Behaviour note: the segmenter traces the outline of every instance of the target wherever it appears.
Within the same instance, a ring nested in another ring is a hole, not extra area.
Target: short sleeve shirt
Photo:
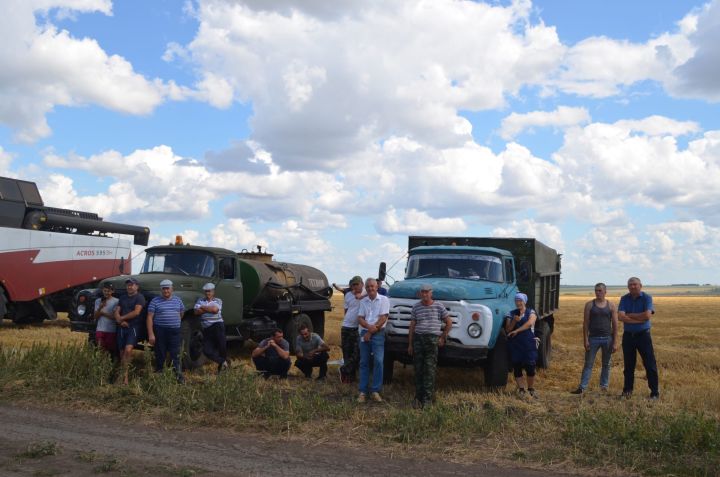
[[[265,352],[265,357],[272,359],[274,358],[279,359],[280,357],[274,347],[269,347]],[[285,351],[290,351],[290,347],[288,341],[283,338],[278,345]],[[259,344],[259,347],[263,348],[268,345],[269,341],[273,338],[267,338]]]
[[[315,333],[311,333],[310,339],[306,341],[301,335],[298,335],[296,339],[296,352],[301,351],[303,355],[307,354],[311,351],[316,349],[325,344],[321,337]]]
[[[633,298],[630,293],[622,296],[618,307],[618,312],[622,311],[626,313],[641,313],[649,310],[654,314],[654,309],[652,297],[644,292],[641,292],[637,298]],[[650,319],[645,322],[636,324],[634,323],[624,323],[624,330],[628,332],[638,332],[648,330],[651,328]]]
[[[154,297],[151,301],[148,307],[148,313],[154,313],[153,320],[153,325],[156,326],[170,328],[181,328],[181,318],[185,308],[181,299],[174,295],[167,299],[161,296]]]
[[[117,324],[115,320],[103,315],[97,320],[96,331],[113,333],[111,332],[116,332]],[[118,298],[111,297],[106,303],[102,310],[106,313],[112,314],[119,301]],[[102,298],[97,298],[95,301],[94,310],[98,311],[102,302]]]
[[[368,295],[361,302],[358,316],[362,316],[368,324],[372,325],[378,322],[380,316],[389,314],[389,299],[385,296],[378,294],[373,301]],[[359,331],[362,331],[363,327],[359,326]],[[387,323],[387,322],[383,325],[383,329]]]
[[[344,307],[346,310],[342,325],[343,327],[354,328],[358,328],[358,315],[360,310],[360,306],[362,301],[366,295],[366,293],[363,289],[363,293],[360,299],[356,298],[353,293],[348,293],[344,295]]]
[[[206,328],[213,325],[217,323],[223,322],[222,315],[222,299],[215,297],[211,300],[207,300],[204,298],[199,298],[194,307],[195,309],[199,309],[201,307],[210,305],[214,305],[218,307],[218,313],[210,313],[208,312],[204,313],[200,316],[202,328]]]
[[[119,299],[120,315],[126,315],[135,309],[136,305],[140,305],[144,308],[146,304],[146,298],[141,294],[137,292],[134,296],[126,295],[122,295]],[[140,328],[143,324],[143,316],[142,313],[128,321],[128,325],[135,328]]]
[[[415,304],[411,311],[411,320],[415,322],[415,334],[430,334],[438,336],[442,335],[442,325],[449,314],[446,308],[440,303],[436,301],[429,305],[424,305],[421,300]]]

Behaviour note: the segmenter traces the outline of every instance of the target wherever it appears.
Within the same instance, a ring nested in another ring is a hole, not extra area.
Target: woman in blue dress
[[[527,391],[532,398],[537,398],[534,383],[537,355],[537,347],[534,332],[534,326],[537,316],[534,310],[527,307],[527,295],[518,292],[515,296],[515,303],[517,308],[505,316],[505,329],[508,340],[508,346],[514,375],[518,388],[518,392],[522,398],[526,395],[525,382],[527,383]],[[522,377],[525,370],[526,378]]]

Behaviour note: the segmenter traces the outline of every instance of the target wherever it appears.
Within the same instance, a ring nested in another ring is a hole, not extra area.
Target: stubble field
[[[423,412],[412,410],[413,370],[396,363],[395,382],[384,389],[385,404],[357,406],[355,385],[341,385],[332,370],[328,383],[306,382],[293,367],[294,378],[285,383],[272,380],[265,382],[254,377],[249,360],[251,344],[233,352],[233,370],[217,381],[208,367],[189,374],[188,385],[180,387],[168,376],[155,376],[146,371],[148,357],[137,352],[133,383],[128,387],[109,384],[110,366],[84,347],[85,335],[70,332],[66,322],[47,323],[40,327],[18,328],[5,321],[0,330],[0,385],[7,400],[32,400],[41,404],[51,393],[59,406],[105,409],[110,407],[121,412],[140,411],[146,419],[158,419],[183,425],[224,427],[234,429],[259,426],[284,436],[324,435],[327,440],[352,446],[373,445],[387,455],[430,455],[439,453],[446,459],[461,462],[492,462],[605,475],[634,473],[652,475],[720,475],[720,330],[716,313],[720,298],[687,296],[656,297],[652,334],[659,368],[661,400],[650,402],[643,367],[638,363],[634,397],[628,401],[619,400],[622,383],[622,353],[613,356],[609,394],[601,394],[598,388],[599,355],[588,392],[582,398],[568,393],[578,385],[583,357],[581,337],[582,308],[590,296],[562,295],[553,338],[553,355],[550,370],[540,370],[536,384],[541,398],[529,402],[516,397],[512,383],[499,394],[482,387],[482,369],[438,369],[437,404]],[[342,314],[341,297],[333,296],[334,310],[327,316],[326,337],[331,346],[331,359],[340,359],[339,331]],[[619,295],[608,298],[617,303]]]

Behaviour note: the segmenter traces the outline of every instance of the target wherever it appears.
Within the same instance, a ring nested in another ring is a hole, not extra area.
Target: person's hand
[[[585,339],[584,344],[585,351],[589,351],[590,349],[590,344],[588,340],[586,340]]]
[[[438,347],[442,347],[445,345],[446,341],[446,337],[443,335],[441,335],[438,340]]]
[[[518,330],[514,330],[509,333],[508,333],[507,337],[510,338],[514,337],[516,334],[517,336]]]
[[[123,328],[128,328],[129,326],[128,322],[126,321],[122,321],[121,323],[120,321],[120,326]]]
[[[409,343],[407,353],[411,356],[413,356],[413,348],[412,343]]]
[[[518,314],[516,315],[514,315],[513,320],[515,322],[519,322],[521,320],[521,316]]]
[[[368,332],[364,334],[362,340],[366,342],[369,342],[372,335],[372,334],[369,330]]]
[[[148,341],[150,344],[151,345],[155,345],[156,341],[156,339],[154,333],[150,332],[148,336]]]
[[[611,353],[615,353],[616,352],[619,350],[619,344],[617,342],[613,342],[612,348],[611,349]]]

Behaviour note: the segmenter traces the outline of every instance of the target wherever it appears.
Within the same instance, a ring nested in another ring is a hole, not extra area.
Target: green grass
[[[287,382],[261,379],[240,365],[217,377],[208,373],[187,374],[188,384],[178,384],[172,372],[153,373],[149,352],[131,372],[131,385],[123,386],[110,384],[113,366],[109,358],[93,349],[79,345],[60,346],[36,345],[25,351],[0,349],[0,388],[7,399],[66,402],[133,415],[141,413],[148,418],[178,425],[199,425],[240,429],[257,429],[277,435],[322,435],[337,441],[369,442],[385,449],[393,446],[402,452],[423,454],[441,448],[444,454],[472,461],[492,454],[497,461],[553,464],[570,462],[580,467],[597,469],[610,468],[656,475],[712,476],[720,469],[720,423],[716,417],[638,402],[623,406],[608,400],[594,404],[580,403],[572,410],[554,408],[551,401],[531,403],[519,400],[510,393],[482,393],[462,391],[450,396],[440,394],[437,403],[421,411],[410,409],[407,385],[396,384],[385,390],[386,404],[357,405],[354,401],[356,388],[298,380]],[[95,472],[102,473],[114,471],[118,465],[117,460],[101,460],[97,455],[81,455],[78,459],[96,464]],[[31,458],[53,455],[60,450],[54,443],[41,443],[26,452],[24,457]]]
[[[21,458],[35,459],[50,456],[54,456],[60,453],[60,448],[57,443],[50,441],[39,442],[30,444],[24,452],[17,455]]]

